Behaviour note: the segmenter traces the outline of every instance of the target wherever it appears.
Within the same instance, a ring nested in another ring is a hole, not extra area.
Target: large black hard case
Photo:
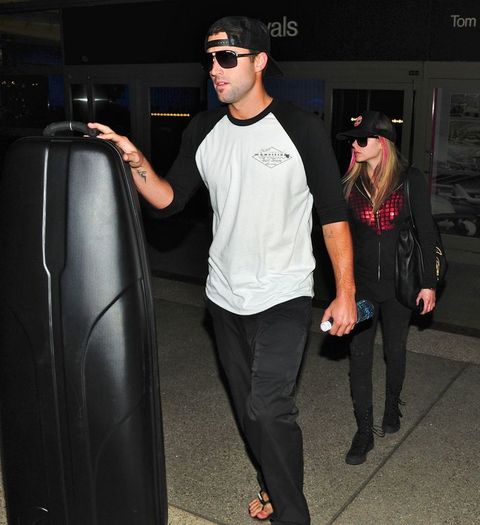
[[[166,484],[153,303],[138,200],[126,166],[114,145],[99,139],[77,136],[63,136],[22,138],[11,146],[6,156],[0,183],[0,390],[2,462],[9,523],[17,525],[154,525],[167,523]]]

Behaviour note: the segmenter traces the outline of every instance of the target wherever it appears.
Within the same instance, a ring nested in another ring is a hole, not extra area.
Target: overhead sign
[[[440,9],[434,10],[432,14],[432,20],[431,43],[428,54],[429,60],[447,61],[451,60],[468,61],[480,61],[480,3],[476,0],[466,0],[462,1],[450,0],[442,0]]]
[[[272,39],[272,54],[278,61],[377,60],[480,60],[480,3],[476,0],[443,0],[390,2],[387,8],[383,0],[363,2],[348,0],[323,0],[310,7],[299,4],[277,4],[274,10],[270,5],[248,2],[244,4],[244,14],[261,19],[269,28]],[[63,8],[63,38],[66,64],[178,63],[199,61],[203,48],[202,44],[208,27],[217,19],[225,15],[225,4],[207,7],[198,3],[189,7],[189,17],[185,16],[183,5],[172,1]],[[99,35],[95,39],[85,35]]]

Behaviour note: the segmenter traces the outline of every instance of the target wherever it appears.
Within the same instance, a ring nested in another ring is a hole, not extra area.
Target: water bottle
[[[372,303],[367,300],[363,299],[356,302],[357,309],[357,323],[372,318],[374,314],[374,307]],[[333,325],[333,319],[322,322],[320,325],[321,331],[325,332],[331,329]]]

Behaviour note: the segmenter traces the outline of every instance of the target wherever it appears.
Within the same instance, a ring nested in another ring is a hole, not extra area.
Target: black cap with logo
[[[361,137],[382,136],[395,143],[396,135],[395,129],[390,118],[383,113],[378,111],[369,111],[364,111],[355,119],[353,128],[351,129],[337,134],[336,138],[340,140],[345,140],[351,137]]]
[[[267,26],[259,20],[243,16],[228,16],[220,19],[213,23],[208,30],[205,42],[205,51],[211,47],[224,46],[241,47],[252,51],[265,52],[269,58],[265,75],[272,76],[284,74],[278,65],[271,56],[270,35]],[[225,32],[228,38],[220,40],[208,41],[208,36],[221,32]]]

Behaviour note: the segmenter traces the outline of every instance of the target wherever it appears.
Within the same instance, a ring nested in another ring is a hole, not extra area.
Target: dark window
[[[400,90],[354,89],[333,89],[333,96],[332,119],[332,142],[342,174],[345,173],[349,163],[351,155],[350,147],[346,141],[340,141],[336,139],[336,134],[341,131],[351,128],[356,117],[364,110],[377,110],[384,113],[394,120],[394,124],[397,135],[396,143],[399,150],[401,149],[402,139],[403,108],[404,102],[404,92]]]

